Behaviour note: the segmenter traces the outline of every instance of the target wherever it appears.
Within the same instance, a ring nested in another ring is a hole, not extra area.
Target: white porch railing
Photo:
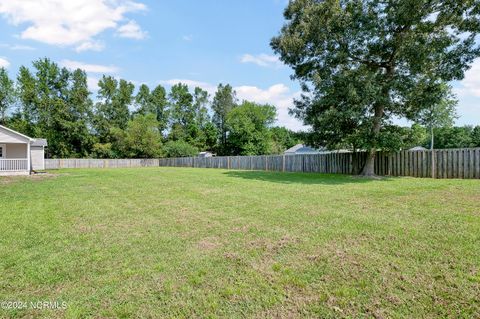
[[[28,169],[28,159],[0,159],[0,172],[5,171],[13,172],[14,171],[27,171]]]

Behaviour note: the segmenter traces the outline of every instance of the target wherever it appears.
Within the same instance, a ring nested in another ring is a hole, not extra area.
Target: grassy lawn
[[[356,317],[398,318],[411,317],[480,317],[480,180],[439,180],[404,178],[368,180],[346,176],[177,168],[142,168],[138,169],[69,170],[53,172],[54,176],[39,178],[0,178],[0,301],[65,301],[67,309],[54,310],[44,309],[0,310],[0,317],[132,318],[167,317]]]

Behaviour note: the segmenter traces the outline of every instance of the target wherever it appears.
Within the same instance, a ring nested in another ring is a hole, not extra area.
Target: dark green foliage
[[[12,126],[19,131],[31,136],[47,138],[49,143],[49,154],[54,157],[75,157],[88,156],[93,140],[88,128],[92,110],[92,103],[89,97],[85,72],[78,70],[71,72],[64,68],[60,68],[57,64],[45,58],[38,60],[33,63],[35,74],[21,66],[17,81],[18,85],[18,95],[21,106],[17,113],[12,119]]]
[[[90,94],[87,85],[87,77],[84,71],[77,69],[71,75],[71,80],[72,84],[69,90],[69,108],[68,112],[70,119],[70,123],[68,133],[65,137],[70,145],[73,153],[75,157],[85,157],[89,155],[94,142],[94,138],[89,130],[90,122],[93,115],[92,110],[93,104],[89,96]]]
[[[169,101],[171,129],[169,135],[169,139],[174,141],[181,140],[186,141],[196,148],[204,150],[214,148],[215,144],[213,135],[217,132],[213,128],[208,111],[209,97],[206,91],[198,87],[195,88],[193,94],[189,92],[188,86],[180,83],[173,86],[169,95]]]
[[[11,108],[15,101],[16,97],[14,83],[9,77],[6,69],[2,67],[0,70],[0,125],[5,125],[6,119],[7,111]]]
[[[154,114],[158,123],[158,129],[162,134],[167,127],[168,122],[167,103],[166,90],[159,84],[152,92],[146,84],[142,84],[135,98],[135,103],[137,107],[137,111],[134,113],[143,115],[150,114]]]
[[[284,127],[273,127],[270,129],[272,141],[270,152],[272,154],[281,154],[286,150],[296,145],[297,144],[302,143],[302,139],[298,135],[298,134]]]
[[[148,114],[150,113],[155,114],[155,110],[151,102],[151,98],[150,91],[149,87],[145,84],[143,84],[139,87],[139,91],[135,97],[135,103],[138,109],[135,113],[137,113],[143,115]]]
[[[213,151],[217,148],[218,130],[216,126],[210,121],[205,124],[203,130],[205,141],[205,150]]]
[[[165,88],[161,85],[157,85],[153,90],[150,95],[150,102],[155,113],[157,121],[159,125],[159,131],[163,134],[167,127],[168,123],[167,97]]]
[[[458,102],[455,95],[452,92],[452,88],[444,82],[431,82],[427,83],[421,82],[416,87],[412,89],[411,97],[408,102],[409,104],[409,108],[410,118],[423,125],[429,129],[430,137],[429,148],[435,149],[434,129],[440,127],[450,127],[453,123],[456,116],[456,107]]]
[[[257,104],[252,102],[245,101],[241,104],[230,111],[227,117],[226,124],[228,129],[227,144],[229,153],[233,155],[254,155],[269,154],[271,151],[271,132],[269,128],[275,120],[276,116],[276,110],[274,106]]]
[[[93,146],[91,156],[93,158],[103,158],[107,159],[112,158],[120,158],[123,156],[120,156],[121,154],[115,152],[112,148],[112,143],[95,143]]]
[[[111,131],[114,128],[125,129],[130,118],[129,107],[133,101],[133,94],[134,86],[133,84],[122,79],[118,81],[113,77],[104,75],[98,83],[99,88],[97,96],[99,100],[96,105],[95,120],[95,129],[101,142],[105,142],[109,140]]]
[[[418,88],[428,89],[442,82],[462,79],[471,62],[480,55],[480,49],[475,39],[480,29],[480,5],[478,1],[422,0],[401,0],[335,1],[298,0],[289,2],[284,14],[286,22],[279,35],[272,40],[271,45],[280,56],[282,61],[294,69],[294,77],[300,81],[305,94],[296,103],[293,113],[313,127],[315,142],[319,144],[334,146],[345,143],[358,148],[369,149],[370,153],[363,175],[373,175],[375,149],[387,148],[397,143],[388,139],[397,137],[386,128],[394,117],[404,117],[414,120],[416,115],[424,108],[428,108],[429,104],[417,104],[414,113],[411,108],[411,101],[427,94]]]
[[[174,140],[185,138],[187,135],[187,129],[189,125],[193,124],[195,118],[195,114],[193,108],[193,97],[188,88],[186,84],[179,83],[172,86],[169,96],[170,119],[172,127],[175,127],[172,138]]]
[[[113,148],[117,154],[122,154],[122,157],[133,158],[153,158],[161,156],[162,141],[162,137],[158,129],[159,125],[154,114],[149,113],[145,115],[137,114],[133,119],[129,121],[125,130],[114,128],[112,131],[114,138]]]
[[[227,145],[227,118],[229,113],[237,104],[236,98],[236,94],[232,87],[228,83],[227,85],[219,84],[212,103],[213,117],[213,122],[217,128],[219,136],[219,153],[222,154],[226,153]]]
[[[174,141],[172,140],[167,142],[164,146],[164,152],[166,157],[183,157],[196,156],[199,152],[199,150],[194,146],[182,140],[178,140]]]
[[[418,124],[413,124],[412,127],[402,127],[394,125],[386,125],[383,129],[383,134],[380,136],[382,145],[384,150],[389,151],[405,150],[417,146],[422,146],[428,138],[427,137],[426,129]]]
[[[474,134],[474,129],[470,126],[465,126],[463,127],[452,127],[438,128],[434,129],[435,141],[435,148],[441,149],[444,148],[461,148],[474,147],[475,144],[472,138]]]
[[[38,123],[38,114],[36,104],[36,80],[29,69],[21,65],[17,79],[18,93],[20,104],[20,108],[14,121],[17,124],[13,126],[21,132],[30,136],[36,136],[34,130],[34,123]]]
[[[471,134],[472,141],[471,142],[473,143],[471,143],[473,147],[480,147],[480,125],[478,125],[474,127]]]
[[[236,103],[235,93],[230,85],[220,85],[212,100],[206,91],[197,87],[191,92],[186,84],[173,85],[169,94],[159,85],[152,90],[146,85],[141,85],[135,95],[133,83],[110,76],[103,76],[99,83],[98,100],[94,107],[87,85],[87,77],[83,70],[69,71],[46,58],[33,62],[33,68],[20,67],[16,84],[9,79],[5,71],[0,70],[0,116],[9,127],[30,136],[47,138],[49,143],[48,154],[53,157],[94,157],[103,158],[181,156],[194,156],[200,151],[211,151],[221,155],[247,155],[278,154],[298,143],[333,146],[343,148],[361,148],[368,144],[368,137],[356,121],[344,121],[344,116],[334,110],[329,116],[320,116],[315,120],[323,123],[324,131],[315,130],[312,134],[296,133],[282,127],[271,127],[275,120],[276,111],[274,106],[256,104],[245,100],[239,107]],[[385,121],[380,129],[377,143],[387,150],[406,149],[419,145],[428,146],[428,138],[424,127],[416,124],[409,128],[402,128]],[[438,137],[437,148],[480,146],[480,128],[457,128],[439,127],[434,130]],[[443,85],[428,83],[429,89],[419,89],[411,94],[410,100],[432,105],[433,101],[449,101],[436,98],[434,94]],[[409,103],[409,112],[415,115],[417,121],[427,126],[425,108],[416,109],[416,103]],[[438,122],[439,114],[432,117]],[[339,103],[351,111],[346,104]],[[365,88],[358,86],[359,92]],[[431,93],[429,97],[425,95],[427,91]],[[349,135],[341,135],[348,131]]]

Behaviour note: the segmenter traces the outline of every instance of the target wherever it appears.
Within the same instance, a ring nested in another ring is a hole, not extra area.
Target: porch
[[[30,160],[28,155],[30,151],[30,143],[0,143],[0,175],[28,175],[30,172]]]

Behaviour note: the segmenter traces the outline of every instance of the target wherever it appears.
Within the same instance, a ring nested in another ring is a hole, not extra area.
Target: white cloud
[[[182,38],[183,40],[189,42],[193,40],[193,36],[191,35],[184,35]]]
[[[466,72],[464,79],[460,83],[460,87],[454,89],[454,92],[461,97],[466,96],[471,96],[480,97],[480,59],[476,59],[473,64],[471,68]]]
[[[101,51],[103,50],[105,46],[103,42],[99,41],[86,41],[76,47],[75,49],[77,52],[81,52],[90,50],[93,51]]]
[[[117,33],[120,37],[129,38],[140,40],[145,38],[147,34],[141,28],[134,20],[130,20],[129,22],[121,26],[117,29]]]
[[[459,97],[459,101],[457,111],[459,118],[455,121],[457,125],[477,125],[480,120],[480,70],[480,59],[476,59],[470,69],[465,74],[464,79],[456,84],[453,90],[455,94]]]
[[[82,62],[65,59],[60,62],[60,65],[72,70],[77,69],[81,69],[89,73],[113,73],[118,72],[119,69],[115,66],[110,66],[94,64],[90,64]]]
[[[2,43],[1,45],[0,43],[0,47],[5,48],[16,51],[23,50],[29,51],[36,50],[34,47],[24,45],[14,44],[14,45]]]
[[[20,1],[0,0],[0,12],[12,25],[27,25],[20,34],[20,38],[38,41],[52,45],[75,47],[78,51],[87,50],[100,50],[104,46],[94,38],[106,29],[117,29],[119,23],[125,20],[125,13],[146,10],[146,5],[130,0],[71,0],[67,1],[61,0],[24,0]]]
[[[277,56],[265,54],[252,55],[250,54],[245,54],[240,59],[241,63],[253,63],[263,67],[266,67],[279,68],[283,67],[283,63],[281,62]]]
[[[301,122],[288,113],[288,109],[292,107],[294,98],[298,98],[300,96],[300,92],[291,92],[290,88],[283,84],[275,84],[266,89],[262,89],[255,86],[239,86],[234,88],[237,93],[237,97],[241,100],[247,100],[265,104],[270,104],[275,106],[277,110],[277,124],[293,130],[301,130],[306,128]]]
[[[10,64],[9,61],[2,57],[0,57],[0,67],[7,68],[8,68]]]

